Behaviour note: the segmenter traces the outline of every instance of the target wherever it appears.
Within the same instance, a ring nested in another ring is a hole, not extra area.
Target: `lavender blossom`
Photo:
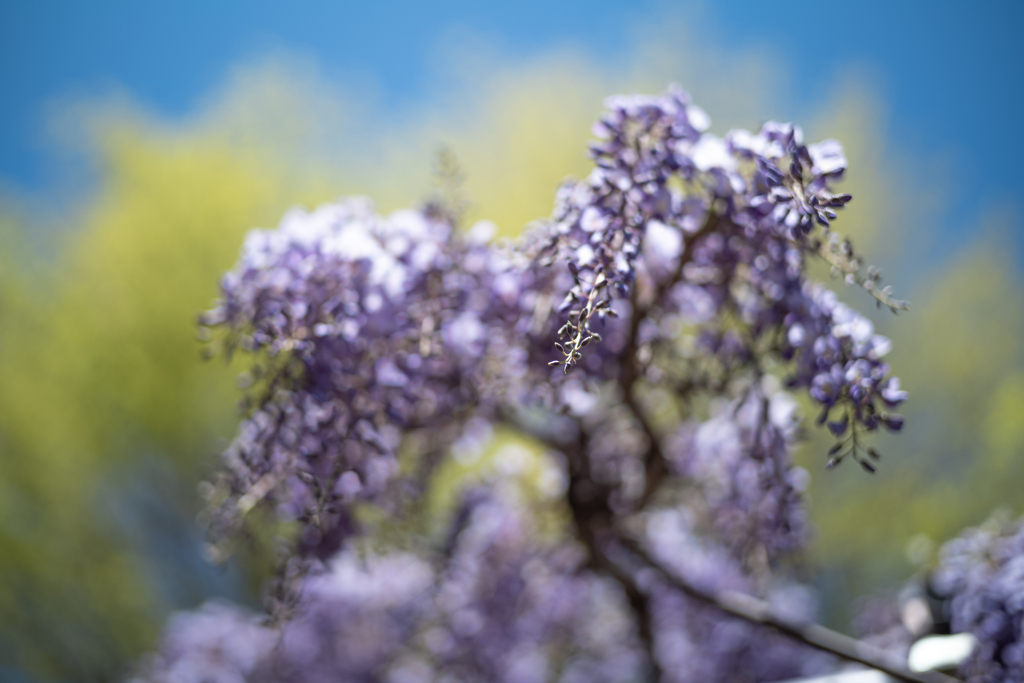
[[[876,290],[878,271],[861,278],[848,242],[841,241],[845,262],[827,248],[838,240],[829,225],[851,196],[832,193],[831,184],[841,178],[847,164],[839,143],[831,139],[808,147],[798,126],[768,122],[757,135],[739,129],[720,139],[705,131],[711,121],[676,88],[663,96],[610,98],[607,112],[594,129],[603,140],[591,146],[596,168],[584,183],[568,183],[560,190],[550,228],[551,250],[566,262],[574,281],[559,310],[569,312],[558,343],[564,371],[583,360],[583,348],[601,337],[592,323],[619,312],[612,299],[631,296],[632,316],[650,316],[654,330],[660,327],[657,315],[676,314],[682,323],[704,326],[705,356],[720,361],[728,374],[771,355],[797,363],[789,386],[807,388],[824,409],[822,423],[831,408],[841,405],[854,429],[848,448],[832,462],[850,453],[868,469],[873,469],[856,438],[856,427],[873,432],[881,423],[893,430],[902,428],[903,418],[887,411],[906,398],[881,358],[889,349],[889,341],[873,333],[872,324],[819,285],[805,279],[805,259],[821,255],[894,309],[899,308]],[[721,329],[725,311],[736,312],[742,331]],[[661,330],[662,343],[671,343],[671,333]]]
[[[270,681],[264,675],[278,636],[273,630],[263,625],[259,616],[231,604],[210,602],[193,612],[178,613],[172,616],[166,626],[157,651],[141,664],[141,677],[132,679],[132,683],[239,683],[246,681]]]
[[[136,681],[170,682],[215,681],[410,681],[465,680],[520,682],[560,681],[565,683],[642,681],[647,665],[623,594],[616,583],[587,569],[581,547],[556,537],[545,540],[529,512],[507,487],[473,492],[455,519],[455,544],[443,566],[404,552],[361,554],[350,548],[337,555],[322,572],[305,577],[292,619],[277,626],[237,608],[212,603],[172,618],[157,653],[145,662]],[[656,652],[668,681],[729,681],[740,675],[765,682],[829,669],[832,661],[767,630],[724,617],[662,585],[650,586],[658,598]],[[684,513],[663,510],[651,516],[647,540],[666,564],[704,587],[754,591],[754,584],[730,553],[695,535]],[[769,590],[773,602],[792,619],[811,617],[814,609],[813,592],[794,584],[779,583]]]
[[[711,419],[698,424],[686,423],[674,439],[671,452],[682,474],[700,483],[714,525],[724,541],[742,555],[762,549],[771,558],[801,547],[809,530],[801,495],[807,484],[807,472],[791,464],[790,455],[799,422],[794,416],[796,405],[784,392],[763,393],[759,387],[752,387],[745,400],[728,404],[721,403],[713,407]]]
[[[407,552],[361,555],[349,548],[333,559],[324,571],[305,577],[292,620],[272,628],[240,610],[213,604],[173,618],[157,652],[140,672],[147,681],[202,681],[205,673],[220,681],[398,681],[479,680],[508,682],[559,681],[570,683],[589,681],[626,682],[636,680],[643,668],[643,656],[622,597],[615,584],[584,570],[582,553],[572,544],[538,542],[537,529],[526,510],[490,490],[468,497],[464,525],[455,529],[456,541],[448,562],[441,568]]]
[[[403,210],[385,218],[375,215],[369,201],[356,199],[322,207],[313,212],[291,211],[276,231],[254,231],[247,239],[239,264],[222,279],[222,301],[202,322],[227,328],[227,342],[266,359],[265,379],[254,411],[242,424],[236,438],[224,455],[223,498],[214,525],[224,529],[235,528],[248,510],[266,500],[285,518],[304,522],[303,546],[326,560],[350,530],[347,509],[353,501],[378,499],[399,470],[395,454],[404,430],[429,427],[440,433],[446,421],[470,404],[473,395],[463,386],[466,358],[481,339],[480,323],[466,305],[472,291],[454,265],[449,225],[437,216]]]
[[[981,527],[969,529],[943,546],[934,578],[935,587],[950,598],[950,623],[953,631],[972,633],[978,642],[973,654],[961,667],[961,673],[970,683],[1024,681],[1024,518],[1012,521],[997,513]]]

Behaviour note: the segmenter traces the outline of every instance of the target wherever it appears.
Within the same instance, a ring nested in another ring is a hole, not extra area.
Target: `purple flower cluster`
[[[745,400],[728,403],[722,402],[712,407],[712,416],[705,422],[684,424],[670,446],[672,456],[682,475],[698,482],[710,511],[711,521],[723,541],[741,555],[763,549],[771,559],[802,546],[809,529],[802,498],[808,477],[807,471],[792,465],[790,456],[799,422],[795,416],[796,403],[784,392],[767,393],[752,387]]]
[[[603,139],[591,148],[597,166],[585,182],[569,182],[560,190],[550,230],[559,255],[567,261],[575,281],[560,309],[568,312],[559,347],[565,371],[583,358],[583,347],[600,336],[591,323],[616,313],[612,298],[625,295],[639,277],[633,299],[652,296],[660,314],[679,314],[684,322],[704,324],[710,343],[705,350],[726,360],[750,360],[773,353],[797,363],[789,385],[810,388],[812,397],[824,406],[823,422],[831,408],[841,404],[847,409],[833,431],[843,435],[848,420],[870,432],[882,424],[899,430],[903,419],[886,411],[907,397],[880,359],[889,348],[888,340],[873,334],[872,323],[804,276],[805,259],[811,255],[836,256],[828,245],[843,243],[829,225],[851,196],[832,193],[830,183],[841,178],[847,164],[840,145],[834,139],[804,146],[799,127],[769,121],[758,134],[736,129],[723,139],[706,132],[710,120],[682,91],[673,90],[663,96],[610,98],[607,113],[594,128]],[[847,275],[889,303],[888,294],[876,292],[877,270],[860,279],[856,265]],[[720,328],[740,322],[746,334]],[[846,272],[852,267],[849,259],[832,265]],[[734,312],[739,320],[727,320],[725,314]],[[853,442],[848,452],[859,455]]]
[[[165,627],[158,650],[145,660],[140,668],[141,677],[132,679],[132,683],[147,681],[154,683],[231,683],[268,680],[264,673],[268,653],[273,651],[279,637],[275,632],[261,624],[260,618],[245,609],[227,603],[209,602],[193,612],[183,612],[172,615]]]
[[[640,253],[649,222],[657,221],[691,233],[697,230],[708,210],[703,201],[674,190],[669,183],[680,177],[693,181],[698,170],[712,170],[710,165],[698,169],[691,155],[710,122],[705,112],[690,104],[689,95],[677,88],[659,97],[631,96],[609,98],[608,111],[594,126],[594,132],[604,140],[591,146],[591,155],[597,167],[584,182],[569,181],[558,191],[551,227],[552,244],[561,258],[567,260],[575,282],[560,306],[560,312],[569,311],[569,320],[560,332],[564,371],[581,360],[581,349],[596,337],[590,319],[602,320],[608,315],[616,315],[611,302],[614,293],[625,296],[635,276],[635,262]]]
[[[933,579],[936,588],[950,598],[950,623],[953,632],[968,632],[975,636],[978,643],[970,658],[961,667],[961,673],[970,683],[1024,681],[1024,518],[1013,521],[997,514],[981,527],[968,529],[957,538],[946,543],[940,551],[940,562]]]
[[[633,681],[644,659],[632,624],[626,616],[622,596],[606,581],[585,570],[581,551],[574,543],[538,543],[539,530],[522,505],[486,494],[465,510],[469,518],[448,564],[438,582],[429,629],[425,632],[421,651],[425,661],[434,661],[434,675],[453,674],[457,680],[527,681]]]
[[[645,678],[647,665],[624,595],[617,584],[587,569],[582,548],[559,537],[545,539],[527,510],[499,487],[471,492],[455,520],[455,543],[443,557],[431,559],[396,550],[382,555],[349,549],[336,556],[322,572],[306,577],[292,618],[279,626],[239,608],[215,602],[171,618],[157,652],[142,663],[136,683],[230,683],[274,681],[392,681],[399,683],[456,680],[517,682],[562,681],[567,683],[636,681]],[[656,582],[649,587],[657,598],[655,651],[666,680],[682,683],[730,681],[740,677],[769,681],[828,670],[832,660],[761,627],[727,618]],[[665,510],[650,517],[646,541],[666,565],[706,589],[756,590],[753,582],[729,552],[695,536],[685,513]],[[814,593],[796,584],[776,583],[768,592],[773,603],[792,620],[813,618]]]
[[[559,189],[552,219],[536,224],[517,245],[494,244],[487,222],[461,232],[443,205],[379,216],[367,200],[353,199],[288,214],[276,230],[251,232],[237,266],[223,278],[219,303],[203,320],[213,344],[244,351],[252,364],[248,408],[216,483],[207,488],[213,537],[221,542],[269,519],[299,532],[285,554],[271,626],[233,609],[211,606],[174,622],[147,675],[153,680],[200,681],[204,657],[223,663],[210,680],[343,680],[628,681],[660,672],[671,681],[777,680],[830,666],[793,642],[705,606],[615,559],[629,533],[669,569],[699,584],[759,595],[801,620],[814,616],[808,591],[775,575],[780,556],[800,549],[809,532],[801,496],[807,475],[790,461],[798,426],[794,400],[780,388],[809,391],[840,440],[833,460],[866,452],[861,433],[903,422],[887,410],[906,398],[882,359],[889,346],[869,322],[805,275],[806,260],[818,257],[895,309],[873,270],[861,276],[859,258],[830,226],[849,197],[830,190],[847,163],[837,142],[804,145],[798,127],[770,122],[757,133],[709,134],[710,119],[678,88],[659,97],[613,97],[595,129],[594,172]],[[467,497],[443,544],[423,539],[440,522],[420,517],[444,458],[482,449],[497,427],[517,431],[546,447],[558,472],[561,532],[544,531],[501,482]],[[360,514],[370,508],[393,523],[388,534],[374,534]],[[235,627],[261,645],[252,657],[229,635]]]
[[[304,522],[303,546],[325,559],[338,549],[347,531],[347,508],[353,501],[378,499],[399,469],[395,452],[404,431],[420,428],[442,433],[447,422],[473,402],[473,393],[465,382],[465,354],[481,341],[484,329],[472,311],[474,289],[456,265],[463,260],[454,251],[448,222],[423,212],[399,211],[386,218],[376,215],[369,201],[356,199],[322,207],[313,212],[291,211],[276,231],[253,231],[247,238],[239,264],[222,281],[222,301],[202,322],[227,328],[226,343],[246,349],[269,366],[255,407],[224,456],[223,495],[214,526],[233,529],[248,510],[265,500],[274,504],[282,517]]]
[[[457,521],[454,547],[433,563],[410,553],[362,554],[351,548],[336,556],[323,571],[305,578],[292,619],[276,627],[242,610],[214,603],[193,612],[178,614],[169,623],[158,652],[143,664],[139,680],[181,683],[263,681],[376,681],[412,682],[446,680],[529,682],[551,680],[579,683],[594,681],[623,682],[636,680],[645,660],[620,592],[612,582],[585,570],[581,551],[573,544],[538,541],[538,530],[525,509],[491,490],[470,495]]]
[[[853,309],[840,302],[834,293],[814,283],[805,286],[808,306],[802,319],[787,326],[787,340],[792,348],[800,350],[801,362],[798,376],[811,387],[812,398],[827,406],[833,406],[845,396],[857,410],[866,408],[868,412],[857,416],[857,421],[865,423],[870,430],[876,428],[878,422],[869,418],[877,415],[872,409],[875,399],[892,408],[906,400],[907,393],[900,390],[898,378],[887,378],[888,366],[880,359],[887,354],[891,346],[888,339],[874,333],[873,323]],[[885,420],[894,430],[899,428],[894,422]]]

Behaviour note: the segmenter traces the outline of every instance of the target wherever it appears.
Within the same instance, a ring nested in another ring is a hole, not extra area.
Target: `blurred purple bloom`
[[[942,547],[939,565],[934,576],[934,583],[941,592],[950,597],[950,619],[953,632],[969,632],[975,636],[978,643],[972,655],[961,667],[961,673],[969,683],[1015,681],[1024,680],[1024,519],[1010,520],[1003,514],[997,513],[981,527],[969,529]]]

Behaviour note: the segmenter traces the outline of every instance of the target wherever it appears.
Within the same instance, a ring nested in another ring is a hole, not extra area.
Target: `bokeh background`
[[[800,458],[815,476],[810,502],[818,533],[808,558],[820,590],[824,623],[846,630],[856,596],[898,585],[924,552],[1001,505],[1024,513],[1024,299],[1021,207],[1024,203],[1023,5],[1018,2],[689,2],[523,1],[514,3],[404,2],[0,2],[0,681],[118,681],[156,637],[167,614],[217,596],[257,604],[260,563],[242,558],[217,569],[203,559],[196,484],[211,470],[238,420],[236,368],[202,361],[193,323],[214,298],[219,274],[233,264],[246,229],[274,226],[285,209],[354,193],[371,195],[385,211],[427,198],[433,154],[446,144],[462,163],[472,219],[491,218],[507,237],[551,210],[552,192],[563,177],[587,173],[585,145],[604,96],[623,91],[656,92],[677,81],[711,114],[717,133],[774,119],[801,122],[810,139],[839,138],[852,162],[844,188],[856,197],[840,221],[913,308],[897,318],[876,311],[877,325],[894,340],[893,364],[910,393],[905,434],[878,439],[885,458],[877,476],[847,466],[824,472],[826,442],[812,434]],[[863,308],[869,303],[851,291],[842,295]]]

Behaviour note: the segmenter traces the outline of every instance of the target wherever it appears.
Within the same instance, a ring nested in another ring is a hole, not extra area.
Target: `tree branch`
[[[633,576],[610,558],[605,549],[607,538],[613,533],[614,513],[610,506],[611,486],[595,481],[591,476],[588,449],[588,438],[581,425],[576,442],[570,449],[563,448],[569,464],[570,476],[567,498],[576,528],[578,537],[588,550],[591,566],[597,571],[607,574],[620,585],[637,620],[638,635],[647,653],[654,682],[662,680],[662,671],[654,651],[654,634],[652,614],[648,595],[640,589]]]
[[[609,502],[612,488],[593,480],[591,473],[588,451],[588,437],[578,420],[573,420],[575,432],[570,439],[566,433],[553,434],[547,425],[532,423],[524,413],[513,408],[505,408],[499,411],[500,419],[515,429],[536,439],[549,448],[560,452],[565,456],[568,467],[569,483],[566,498],[576,529],[576,535],[587,549],[592,568],[609,576],[620,585],[637,620],[638,634],[647,652],[654,681],[661,681],[661,669],[654,652],[654,637],[652,617],[648,596],[638,586],[632,575],[617,564],[607,555],[603,543],[612,532],[615,517]]]
[[[655,559],[635,540],[620,535],[618,542],[631,554],[657,573],[660,578],[674,588],[691,597],[714,607],[728,614],[752,623],[772,628],[785,635],[812,647],[883,672],[897,680],[913,683],[956,683],[957,679],[935,672],[916,673],[901,667],[887,663],[883,652],[874,647],[853,638],[814,623],[799,622],[783,618],[773,612],[768,603],[746,594],[735,591],[705,591],[666,568]]]
[[[588,550],[592,567],[614,579],[622,588],[637,618],[639,635],[648,653],[655,680],[660,680],[662,673],[654,651],[654,635],[650,597],[639,585],[632,572],[614,560],[608,551],[612,540],[659,575],[663,581],[685,594],[737,618],[773,629],[806,645],[883,672],[899,680],[914,683],[951,683],[956,680],[937,672],[915,673],[885,661],[885,654],[876,648],[817,624],[791,621],[774,614],[768,604],[754,597],[735,591],[707,592],[666,569],[635,541],[616,532],[616,515],[610,505],[611,487],[594,480],[590,473],[587,434],[578,420],[574,420],[575,434],[552,433],[549,425],[532,424],[526,415],[507,409],[500,412],[503,420],[564,454],[568,460],[569,482],[567,497],[579,538]],[[650,302],[641,307],[639,289],[635,283],[631,293],[631,321],[617,381],[624,403],[629,407],[650,442],[644,457],[645,487],[634,509],[644,508],[668,471],[667,461],[661,449],[660,438],[636,399],[635,390],[642,369],[638,357],[640,324],[682,278],[686,264],[692,261],[696,245],[705,237],[721,227],[722,218],[710,210],[702,227],[687,239],[673,274],[656,286]]]

